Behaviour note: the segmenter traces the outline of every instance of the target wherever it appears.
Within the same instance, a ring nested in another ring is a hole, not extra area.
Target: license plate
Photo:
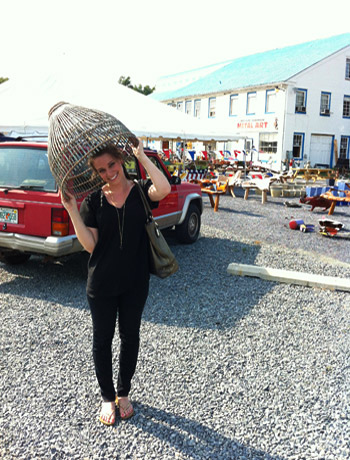
[[[17,209],[9,208],[0,208],[0,222],[4,222],[16,224],[18,223],[18,211]]]

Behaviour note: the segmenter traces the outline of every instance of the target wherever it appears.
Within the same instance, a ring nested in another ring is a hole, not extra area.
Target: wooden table
[[[332,192],[332,189],[331,189],[325,193],[320,195],[322,197],[327,199],[331,201],[331,206],[329,209],[328,215],[332,215],[334,212],[337,203],[342,202],[346,202],[350,203],[350,190],[349,191],[344,191],[342,192],[346,195],[344,197],[338,196],[334,196]],[[346,183],[346,187],[350,188],[350,184]]]
[[[226,194],[228,186],[228,178],[225,180],[209,180],[205,179],[200,182],[202,194],[203,193],[207,194],[209,198],[211,206],[214,210],[214,212],[218,212],[220,196]],[[214,199],[215,196],[215,201]]]
[[[249,193],[250,189],[256,190],[260,190],[262,195],[261,203],[264,204],[267,200],[267,194],[268,190],[262,190],[255,186],[248,186],[243,184],[242,186],[245,190],[244,195],[244,200],[248,200]]]
[[[267,200],[267,194],[269,190],[271,183],[276,182],[278,178],[270,177],[264,177],[266,178],[258,179],[253,179],[248,181],[242,182],[241,186],[245,189],[244,198],[246,201],[248,198],[250,189],[256,190],[260,190],[262,194],[262,198],[261,203],[264,204]]]
[[[325,179],[334,179],[336,178],[336,174],[333,169],[319,168],[292,168],[293,174],[291,178],[289,179],[293,182],[296,178],[301,178],[307,180],[312,180],[315,182],[316,180]]]

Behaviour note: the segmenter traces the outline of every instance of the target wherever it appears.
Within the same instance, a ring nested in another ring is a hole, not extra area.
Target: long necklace
[[[125,206],[126,200],[125,200],[122,208],[123,210],[122,218],[122,222],[121,223],[119,212],[119,208],[117,207],[117,203],[114,201],[112,192],[110,190],[110,199],[112,203],[116,210],[118,219],[118,223],[120,239],[120,250],[122,250],[123,246],[123,234],[124,230],[125,210]]]
[[[120,209],[116,208],[118,218],[118,222],[120,239],[120,248],[122,251],[123,245],[123,237],[124,227],[125,209],[125,201],[123,207],[122,224],[120,221],[119,210]]]

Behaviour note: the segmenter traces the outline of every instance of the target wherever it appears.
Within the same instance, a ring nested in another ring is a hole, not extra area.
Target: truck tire
[[[189,207],[185,218],[183,222],[175,227],[177,239],[182,243],[191,244],[197,241],[199,235],[201,224],[201,215],[199,210],[197,206],[192,203]]]
[[[19,252],[15,251],[11,252],[0,254],[0,262],[2,262],[11,265],[15,265],[24,263],[28,261],[31,256],[30,254]]]

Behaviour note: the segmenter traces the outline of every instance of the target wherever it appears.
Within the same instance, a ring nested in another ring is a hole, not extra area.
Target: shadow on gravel
[[[260,249],[259,243],[250,245],[225,239],[202,237],[193,245],[183,245],[178,243],[172,231],[166,233],[167,239],[178,260],[180,268],[178,272],[169,278],[162,280],[152,276],[150,284],[150,292],[143,318],[146,321],[182,327],[194,327],[206,329],[217,329],[231,327],[240,319],[249,313],[263,295],[270,290],[273,284],[256,279],[227,275],[227,267],[232,262],[253,264]],[[81,253],[55,261],[44,262],[41,257],[32,257],[26,264],[13,266],[0,264],[0,293],[56,303],[71,308],[87,308],[85,288],[86,284],[86,276],[87,254]]]
[[[236,214],[243,215],[251,217],[255,217],[260,218],[258,217],[263,217],[263,215],[259,213],[255,213],[251,211],[247,210],[236,209],[234,208],[228,207],[223,204],[219,206],[219,210],[218,213],[225,214],[227,213],[232,214]],[[210,207],[205,207],[205,213],[209,213],[210,214],[214,212],[210,205],[208,206]],[[215,213],[216,214],[220,217],[220,214]]]
[[[220,207],[219,211],[222,212],[226,212],[236,215],[234,214],[243,215],[249,217],[254,217],[259,218],[264,216],[262,214],[258,214],[247,210],[247,211],[238,210],[229,208],[222,207],[222,208]]]
[[[272,456],[263,451],[248,447],[223,435],[218,433],[212,429],[196,421],[167,412],[138,402],[135,406],[138,415],[128,422],[131,423],[144,431],[148,432],[152,437],[156,436],[163,442],[190,457],[196,459],[200,458],[207,459],[232,459],[239,458],[260,460],[283,460],[283,457],[277,456]]]
[[[173,245],[171,239],[167,238],[179,263],[179,270],[175,275],[163,280],[153,277],[151,279],[149,296],[143,316],[144,321],[180,327],[191,327],[203,329],[219,329],[230,328],[243,317],[249,314],[262,297],[273,288],[274,284],[258,279],[228,275],[227,268],[230,263],[254,264],[260,249],[260,244],[245,244],[240,242],[218,238],[203,237],[194,245]]]
[[[257,217],[264,217],[264,208],[271,207],[281,208],[285,208],[284,202],[286,199],[282,200],[284,201],[269,198],[265,205],[261,204],[261,196],[252,195],[249,199],[245,201],[243,197],[238,195],[234,198],[229,195],[225,195],[221,197],[219,207],[218,213],[214,213],[220,216],[220,213],[235,213],[244,214],[248,216]],[[203,200],[204,208],[204,212],[209,214],[214,212],[210,204],[209,200],[207,201],[205,197]],[[257,213],[255,212],[249,211],[249,208],[255,208],[254,211],[260,210],[262,211]]]
[[[44,257],[34,256],[24,264],[20,265],[9,265],[0,263],[0,293],[7,294],[59,303],[66,306],[81,308],[82,304],[86,304],[86,298],[85,291],[87,271],[87,253],[80,253],[54,261],[52,260],[45,261]]]

